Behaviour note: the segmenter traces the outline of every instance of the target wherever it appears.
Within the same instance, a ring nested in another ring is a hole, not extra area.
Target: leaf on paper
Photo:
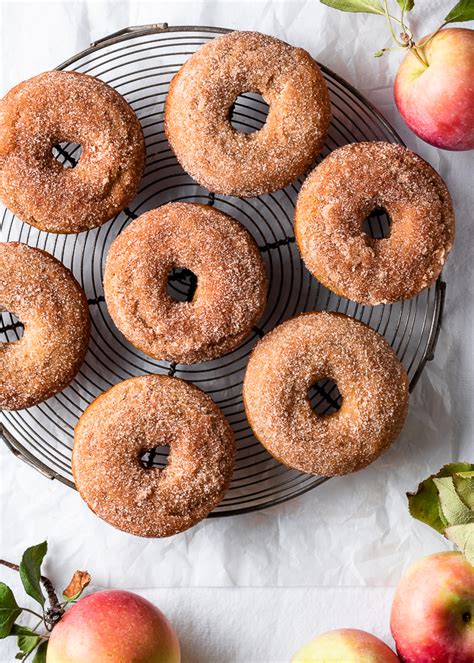
[[[415,493],[407,493],[410,514],[417,519],[436,529],[439,533],[443,533],[447,525],[456,523],[452,522],[448,522],[441,507],[440,496],[436,485],[433,479],[440,479],[446,477],[452,477],[454,474],[468,472],[474,470],[474,466],[468,463],[452,463],[443,466],[438,473],[429,477],[422,482]]]
[[[399,6],[402,11],[407,12],[411,11],[414,7],[414,0],[397,0],[397,2]]]
[[[27,654],[31,653],[35,649],[39,643],[41,639],[40,635],[34,634],[36,635],[19,635],[17,638],[17,643],[19,648],[22,653]]]
[[[449,526],[453,525],[466,524],[474,521],[474,512],[469,509],[462,501],[455,490],[453,479],[452,477],[446,477],[442,478],[434,478],[433,480],[438,490],[440,502],[441,510]]]
[[[321,3],[332,8],[345,12],[364,13],[370,13],[384,15],[385,13],[383,8],[379,0],[320,0]]]
[[[474,523],[463,525],[457,525],[446,528],[446,535],[448,539],[458,547],[470,563],[474,566]]]
[[[470,471],[468,472],[461,472],[453,475],[453,480],[456,491],[459,497],[468,508],[474,511],[474,471]]]
[[[20,565],[20,576],[26,593],[35,600],[43,607],[45,602],[40,583],[42,562],[47,551],[47,541],[35,546],[28,548],[23,555]]]
[[[474,0],[460,0],[451,10],[448,14],[444,19],[445,23],[463,22],[471,20],[474,20]]]
[[[46,663],[46,655],[48,643],[47,641],[43,641],[39,646],[33,659],[32,663]]]
[[[15,598],[11,589],[4,583],[0,581],[0,640],[10,635],[15,621],[22,611],[16,602]]]

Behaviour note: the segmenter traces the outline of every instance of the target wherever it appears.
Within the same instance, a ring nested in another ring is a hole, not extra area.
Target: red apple
[[[423,558],[415,563],[404,576],[397,587],[391,613],[391,628],[401,660],[405,663],[474,663],[474,569],[460,552],[440,553]]]
[[[425,141],[437,147],[450,150],[463,150],[474,149],[474,31],[466,28],[450,28],[442,30],[432,38],[422,50],[427,66],[421,63],[412,50],[407,53],[397,73],[394,90],[395,100],[400,113],[411,130]],[[426,36],[420,43],[426,41]]]
[[[353,629],[341,629],[328,632],[312,640],[296,653],[290,663],[399,663],[399,659],[386,644],[374,636],[364,631]]]
[[[171,625],[163,614],[152,603],[133,593],[115,590],[108,590],[95,593],[81,599],[69,609],[52,631],[47,650],[47,663],[180,663],[180,651],[178,639]]]

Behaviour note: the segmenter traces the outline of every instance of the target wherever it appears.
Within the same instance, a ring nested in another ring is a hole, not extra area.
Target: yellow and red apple
[[[387,645],[379,639],[369,633],[355,629],[340,629],[325,633],[307,643],[293,657],[291,663],[399,663],[399,659]]]
[[[180,663],[180,651],[178,639],[171,625],[161,611],[142,597],[126,591],[110,590],[95,593],[81,599],[69,609],[52,631],[47,649],[47,663]]]
[[[427,44],[420,49],[420,54],[427,64],[422,63],[412,50],[408,51],[397,73],[394,90],[396,104],[403,118],[412,131],[425,141],[437,147],[449,150],[463,150],[474,149],[474,31],[466,28],[449,28],[440,31],[430,40],[428,36],[418,42]]]
[[[448,553],[444,552],[423,558],[411,566],[398,585],[393,603],[391,617],[391,628],[399,656],[404,663],[474,663],[474,568],[461,553],[456,552]]]

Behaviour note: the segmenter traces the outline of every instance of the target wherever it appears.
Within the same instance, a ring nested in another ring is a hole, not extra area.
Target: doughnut
[[[290,467],[305,473],[326,476],[343,475],[360,469],[370,464],[388,447],[401,431],[406,416],[408,401],[408,379],[405,371],[392,349],[382,336],[364,324],[339,313],[312,312],[302,314],[279,325],[259,342],[251,354],[244,379],[243,394],[245,408],[249,422],[257,438],[276,459]],[[324,378],[335,382],[343,399],[340,410],[324,416],[313,411],[308,395],[309,388]]]
[[[56,233],[78,233],[103,224],[121,211],[135,197],[143,171],[145,152],[143,132],[137,117],[123,97],[107,84],[89,75],[66,71],[49,71],[16,85],[0,102],[0,198],[6,206],[20,218],[41,230]],[[82,145],[83,150],[76,167],[66,168],[53,157],[52,147],[65,141]]]
[[[271,192],[286,186],[309,168],[323,147],[330,120],[330,106],[327,86],[317,64],[305,50],[293,47],[273,37],[254,32],[240,32],[236,31],[214,39],[203,46],[182,66],[171,82],[165,108],[165,132],[171,146],[183,168],[199,183],[211,191],[229,195],[249,197]],[[232,107],[238,96],[247,92],[259,93],[270,107],[265,125],[258,131],[248,134],[234,130],[229,117]]]
[[[188,529],[207,516],[223,497],[231,480],[235,453],[234,437],[226,418],[211,398],[196,387],[180,379],[159,375],[148,375],[129,379],[116,385],[93,401],[84,412],[75,428],[72,461],[74,479],[79,493],[93,512],[114,527],[135,535],[145,537],[166,537]],[[156,467],[146,468],[141,463],[142,456],[148,451],[166,444],[171,449],[165,469]]]
[[[20,340],[12,342],[0,342],[0,409],[17,410],[38,404],[65,388],[76,375],[85,357],[90,335],[90,321],[87,298],[70,271],[57,260],[45,251],[16,242],[0,243],[0,311],[8,311],[16,316],[24,326],[24,333]]]
[[[218,357],[233,350],[246,338],[265,308],[267,285],[265,267],[257,246],[248,232],[235,220],[218,210],[204,205],[191,203],[170,203],[144,214],[130,224],[113,242],[108,253],[104,277],[105,296],[110,315],[118,328],[131,343],[146,354],[158,359],[186,363],[202,362]],[[197,276],[197,287],[191,302],[179,302],[167,294],[168,275],[174,268],[187,268]]]
[[[362,304],[375,305],[413,297],[437,280],[454,240],[454,213],[449,193],[442,179],[433,168],[418,155],[399,145],[382,142],[352,143],[335,150],[318,165],[305,181],[298,196],[295,214],[295,233],[298,246],[306,266],[316,279],[336,294]],[[389,237],[382,239],[373,239],[363,232],[363,222],[375,208],[385,208],[391,220]]]

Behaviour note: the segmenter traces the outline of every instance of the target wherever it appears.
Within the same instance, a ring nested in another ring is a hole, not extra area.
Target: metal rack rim
[[[87,48],[68,59],[56,68],[63,69],[103,48],[126,41],[133,38],[172,33],[188,33],[201,34],[205,40],[207,34],[225,34],[233,31],[232,29],[213,26],[169,26],[166,22],[147,25],[129,27],[95,41]],[[439,277],[434,290],[434,310],[427,339],[419,363],[410,383],[410,391],[418,381],[427,362],[433,358],[442,322],[446,285]],[[252,505],[234,509],[230,503],[230,510],[223,512],[212,512],[209,517],[217,517],[237,515],[272,507],[304,494],[328,480],[327,477],[295,476],[293,480],[302,479],[291,492],[272,499],[271,502],[260,505]],[[321,70],[344,92],[350,93],[358,103],[359,109],[370,114],[394,140],[403,145],[403,140],[374,105],[363,96],[358,90],[329,68],[319,63]],[[48,467],[13,437],[0,421],[0,437],[13,454],[51,479],[57,479],[67,486],[75,488],[74,483],[66,477]],[[252,498],[242,501],[253,501]]]

